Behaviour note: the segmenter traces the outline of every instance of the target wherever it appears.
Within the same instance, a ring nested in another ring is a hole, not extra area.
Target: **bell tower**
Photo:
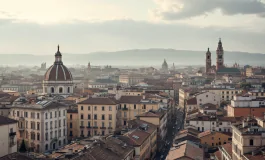
[[[218,46],[216,52],[216,70],[219,70],[220,68],[224,68],[224,53],[222,44],[221,39],[220,37],[218,44]]]
[[[208,50],[206,53],[206,61],[205,72],[206,74],[210,72],[209,71],[211,67],[211,52],[209,51],[209,47]]]

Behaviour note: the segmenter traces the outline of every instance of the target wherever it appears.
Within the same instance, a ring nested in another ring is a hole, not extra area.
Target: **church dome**
[[[71,72],[68,69],[64,64],[63,66],[62,57],[62,56],[59,49],[59,45],[58,44],[58,49],[56,53],[55,54],[55,61],[53,65],[49,67],[44,76],[44,80],[47,81],[71,81],[73,80]]]

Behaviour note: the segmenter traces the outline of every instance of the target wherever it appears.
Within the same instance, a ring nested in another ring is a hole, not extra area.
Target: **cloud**
[[[214,50],[217,46],[218,38],[221,37],[223,41],[224,49],[228,51],[230,50],[234,50],[265,53],[263,42],[265,41],[265,32],[256,33],[235,28],[212,27],[200,28],[183,24],[175,24],[152,23],[143,21],[125,20],[112,20],[108,21],[96,22],[78,21],[71,23],[67,23],[47,25],[42,25],[34,23],[16,22],[8,22],[8,24],[0,25],[0,53],[13,53],[44,54],[54,54],[57,44],[60,44],[63,53],[86,53],[98,51],[113,51],[129,49],[163,48],[168,48],[190,50],[205,50],[209,47]]]
[[[211,13],[217,10],[219,10],[225,15],[235,15],[239,14],[248,15],[256,15],[260,17],[265,17],[265,3],[260,0],[155,0],[155,1],[158,6],[156,9],[152,10],[152,14],[156,17],[158,17],[167,20],[176,20],[189,18],[203,15],[206,16]]]

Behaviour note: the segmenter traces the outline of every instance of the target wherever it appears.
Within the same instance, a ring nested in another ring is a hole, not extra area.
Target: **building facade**
[[[22,140],[25,140],[27,146],[29,151],[40,152],[44,152],[57,149],[57,148],[61,147],[67,143],[67,119],[66,112],[67,106],[63,104],[56,101],[41,101],[34,104],[16,104],[11,107],[10,118],[14,119],[19,121],[18,126],[18,143],[21,144]]]

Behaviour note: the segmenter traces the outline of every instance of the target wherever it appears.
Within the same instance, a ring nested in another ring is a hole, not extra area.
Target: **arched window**
[[[68,93],[70,93],[70,87],[68,87]]]
[[[253,138],[252,140],[251,138],[249,142],[250,146],[253,146],[254,144]]]
[[[48,150],[48,144],[45,145],[45,150]]]
[[[59,93],[63,93],[63,88],[61,86],[59,89]]]
[[[54,87],[51,87],[51,93],[54,93]]]

